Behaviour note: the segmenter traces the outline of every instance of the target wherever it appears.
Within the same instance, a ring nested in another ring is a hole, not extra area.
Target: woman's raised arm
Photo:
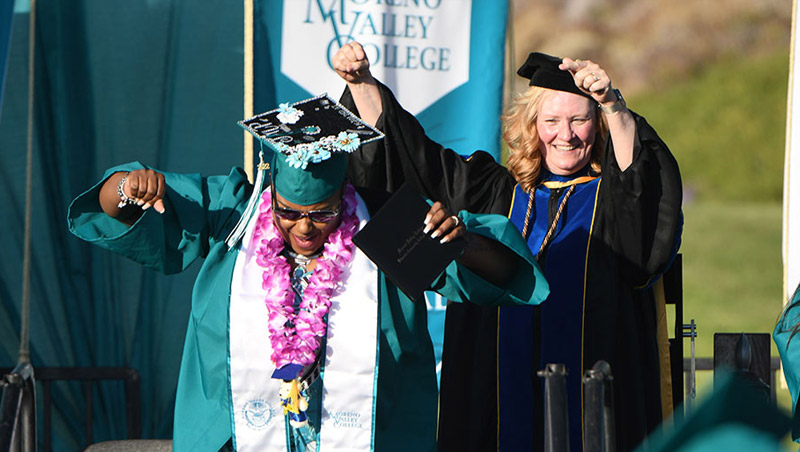
[[[382,111],[382,103],[379,88],[369,69],[370,65],[363,47],[357,42],[350,42],[339,49],[333,58],[332,63],[335,71],[347,83],[361,119],[374,127]]]

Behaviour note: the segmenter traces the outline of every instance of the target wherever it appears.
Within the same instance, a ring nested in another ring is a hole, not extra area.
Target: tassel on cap
[[[259,153],[259,157],[260,161],[257,167],[258,171],[253,191],[243,212],[241,217],[234,228],[225,240],[229,250],[236,246],[242,238],[252,219],[256,217],[255,213],[259,198],[264,188],[264,182],[266,178],[265,174],[270,165],[264,162],[263,148]]]

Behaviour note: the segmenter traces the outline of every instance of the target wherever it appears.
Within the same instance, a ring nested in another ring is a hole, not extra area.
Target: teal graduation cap
[[[347,170],[348,155],[364,144],[383,138],[383,133],[362,120],[326,94],[322,94],[296,103],[281,103],[278,108],[238,122],[238,124],[257,138],[262,145],[261,162],[253,193],[239,222],[226,241],[230,249],[238,242],[253,216],[258,198],[263,190],[267,168],[271,168],[271,181],[276,192],[289,201],[299,205],[312,205],[327,199],[341,187]],[[269,166],[264,164],[264,146],[273,152]]]
[[[344,179],[347,166],[347,155],[358,149],[360,145],[382,138],[381,132],[363,121],[336,101],[325,94],[291,104],[283,103],[278,108],[238,123],[272,150],[272,182],[277,192],[292,203],[303,205],[315,204],[329,197],[340,187]]]
[[[345,179],[349,154],[342,152],[334,152],[326,159],[318,163],[311,164],[304,168],[293,165],[291,158],[279,152],[274,152],[271,167],[271,179],[274,190],[287,200],[295,204],[306,206],[321,202],[333,195],[342,185]]]
[[[759,387],[755,386],[752,381],[739,374],[731,372],[716,379],[712,395],[693,410],[691,414],[671,427],[662,423],[635,452],[709,452],[738,450],[752,452],[781,452],[780,441],[790,430],[790,418],[773,405]]]

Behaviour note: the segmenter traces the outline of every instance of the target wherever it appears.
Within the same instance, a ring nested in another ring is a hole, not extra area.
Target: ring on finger
[[[459,216],[453,215],[448,218],[451,218],[454,222],[454,228],[459,226],[460,222]]]
[[[591,73],[592,78],[593,76],[594,81],[599,81],[600,79],[600,77],[595,73]]]

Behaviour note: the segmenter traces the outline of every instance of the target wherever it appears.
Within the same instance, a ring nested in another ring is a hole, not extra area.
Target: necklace
[[[322,256],[323,252],[319,251],[311,256],[307,256],[297,253],[293,251],[288,248],[284,248],[284,253],[291,258],[294,262],[296,266],[295,270],[292,273],[293,277],[298,278],[309,274],[308,266],[313,260],[317,259]]]
[[[307,256],[297,253],[287,248],[285,248],[284,252],[295,261],[296,264],[301,265],[305,267],[309,263],[315,259],[319,258],[324,253],[321,251],[317,251],[319,252],[312,254],[314,255]]]
[[[288,364],[310,365],[314,362],[327,328],[325,322],[332,297],[342,289],[341,272],[347,268],[353,257],[355,249],[352,239],[358,228],[358,218],[355,213],[356,207],[355,191],[349,183],[345,188],[342,204],[343,213],[340,225],[329,236],[320,256],[296,257],[287,249],[282,237],[273,221],[270,187],[264,191],[253,240],[255,245],[256,263],[263,268],[263,287],[266,293],[265,302],[268,312],[268,328],[272,352],[271,359],[278,370]],[[290,275],[291,269],[285,254],[293,258],[304,274],[307,285],[300,290],[302,301],[295,307],[295,296],[297,289],[293,287]],[[317,267],[308,275],[305,268],[313,259],[317,259]]]
[[[295,267],[290,273],[290,284],[295,293],[294,309],[296,310],[302,300],[302,296],[305,289],[309,283],[309,277],[311,273],[308,269],[308,265],[314,260],[322,256],[322,252],[318,252],[310,256],[302,255],[294,252],[288,248],[284,248],[284,254],[288,256],[293,260]]]

